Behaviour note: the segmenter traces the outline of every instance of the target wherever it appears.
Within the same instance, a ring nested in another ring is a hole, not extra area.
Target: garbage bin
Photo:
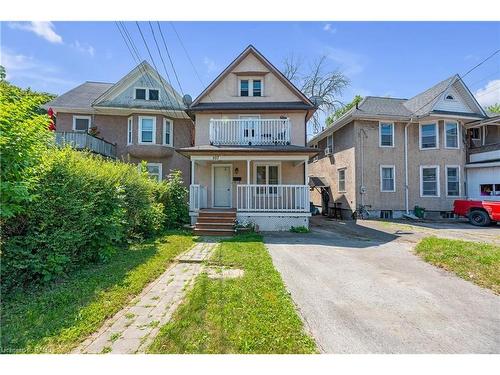
[[[414,214],[419,218],[423,219],[425,215],[425,208],[420,207],[416,205],[414,208]]]

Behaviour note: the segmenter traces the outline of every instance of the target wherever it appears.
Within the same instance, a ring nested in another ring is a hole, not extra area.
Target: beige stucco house
[[[459,76],[454,75],[410,99],[403,99],[369,96],[309,141],[307,145],[319,149],[320,155],[310,160],[309,171],[314,187],[311,197],[315,205],[323,211],[335,204],[340,206],[343,216],[347,218],[361,205],[365,206],[373,217],[396,218],[413,211],[415,206],[424,207],[428,216],[449,216],[454,199],[467,197],[466,172],[467,152],[471,134],[467,129],[472,123],[479,127],[489,118]]]
[[[198,224],[194,232],[209,233],[218,229],[214,219],[228,211],[233,212],[240,224],[253,223],[262,230],[289,230],[291,226],[308,226],[310,213],[309,202],[309,189],[307,184],[308,160],[318,152],[306,146],[306,123],[316,110],[313,103],[301,92],[253,46],[248,46],[190,105],[188,111],[195,119],[195,146],[176,149],[189,158],[191,163],[190,212],[193,223]],[[206,220],[203,226],[198,222],[200,214],[211,210],[213,220]]]
[[[86,149],[99,154],[126,162],[138,164],[146,160],[148,172],[153,176],[161,180],[167,176],[171,170],[177,169],[182,171],[185,183],[189,185],[190,165],[187,159],[175,151],[175,147],[187,147],[192,145],[194,136],[194,124],[185,111],[186,107],[181,97],[157,71],[144,61],[116,83],[86,82],[59,96],[44,106],[52,109],[56,116],[56,139],[58,143],[69,144],[78,149]]]

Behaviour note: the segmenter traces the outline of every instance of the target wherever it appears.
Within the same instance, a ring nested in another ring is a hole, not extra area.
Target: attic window
[[[159,90],[155,89],[149,89],[148,92],[149,96],[148,97],[149,100],[155,100],[155,101],[159,100]]]
[[[451,94],[447,94],[445,97],[446,100],[450,100],[451,101],[455,100],[454,96]]]
[[[145,100],[146,98],[146,89],[138,88],[136,88],[135,91],[135,97],[136,99]]]
[[[159,99],[159,89],[147,88],[135,88],[135,99],[138,100],[143,100],[158,101]]]

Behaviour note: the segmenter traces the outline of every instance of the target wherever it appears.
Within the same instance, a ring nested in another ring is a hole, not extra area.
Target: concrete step
[[[208,223],[201,222],[197,222],[195,226],[196,229],[233,229],[234,225],[234,223],[216,223],[206,222]]]
[[[205,216],[201,217],[197,217],[197,223],[230,223],[234,224],[234,223],[236,219],[235,218],[227,217],[206,216]]]

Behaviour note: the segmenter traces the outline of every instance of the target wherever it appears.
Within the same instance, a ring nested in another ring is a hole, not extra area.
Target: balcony
[[[471,146],[468,150],[468,161],[477,163],[480,162],[488,162],[488,161],[500,159],[500,143],[494,143],[490,144]]]
[[[210,144],[215,145],[290,145],[290,119],[210,119],[209,138]]]
[[[116,159],[116,145],[101,139],[94,137],[87,133],[83,132],[55,132],[55,141],[57,145],[62,146],[68,145],[73,148],[77,150],[87,150],[94,153],[107,157],[111,158]]]

